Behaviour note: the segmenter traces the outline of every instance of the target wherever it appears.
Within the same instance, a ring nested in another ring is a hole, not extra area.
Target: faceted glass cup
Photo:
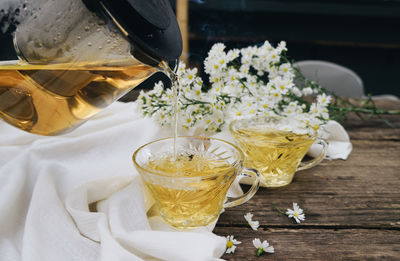
[[[325,155],[327,145],[324,140],[317,138],[317,133],[313,128],[302,121],[292,118],[288,118],[276,116],[268,116],[233,121],[230,125],[230,130],[236,142],[243,151],[245,155],[245,165],[259,170],[261,175],[261,185],[267,187],[279,187],[287,185],[291,183],[296,171],[307,169],[316,165],[321,162]],[[323,147],[321,154],[317,157],[310,161],[302,162],[303,158],[314,142],[321,144]]]
[[[177,137],[177,139],[169,138],[154,141],[140,147],[133,155],[133,162],[144,183],[148,187],[158,206],[161,217],[172,226],[181,229],[189,229],[208,225],[217,219],[223,208],[232,207],[246,202],[255,194],[259,187],[260,175],[256,170],[244,168],[242,163],[244,156],[241,150],[234,145],[226,141],[214,138],[204,137]],[[227,198],[227,193],[235,179],[244,177],[253,178],[252,187],[244,194],[236,199]]]

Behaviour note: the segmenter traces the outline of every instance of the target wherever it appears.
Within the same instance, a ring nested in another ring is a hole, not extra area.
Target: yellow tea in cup
[[[158,206],[161,217],[168,223],[177,228],[193,228],[207,225],[216,220],[224,207],[232,207],[245,202],[253,196],[259,187],[259,175],[257,171],[243,168],[242,161],[244,156],[238,147],[225,141],[206,137],[178,137],[176,141],[176,156],[173,149],[174,143],[174,138],[158,140],[143,146],[136,151],[133,157],[134,163],[144,182],[151,192]],[[232,201],[225,202],[228,190],[237,176],[245,176],[254,178],[253,187],[244,195]]]
[[[261,175],[261,185],[267,187],[280,187],[290,184],[296,171],[306,169],[314,166],[320,162],[324,157],[326,144],[323,140],[317,139],[315,130],[304,123],[295,119],[291,119],[274,116],[269,117],[264,117],[235,121],[231,123],[230,128],[232,135],[245,154],[245,165],[258,169]],[[316,140],[324,146],[322,154],[318,157],[310,162],[302,163],[301,161],[311,146]]]

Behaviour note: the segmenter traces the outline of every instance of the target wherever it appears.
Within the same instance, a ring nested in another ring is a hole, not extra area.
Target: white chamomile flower
[[[276,49],[280,54],[282,51],[287,51],[286,43],[285,41],[281,41],[278,45]]]
[[[301,223],[300,222],[305,220],[305,214],[304,214],[302,209],[298,206],[298,204],[293,202],[293,210],[291,209],[287,209],[286,214],[290,218],[294,218],[297,223]]]
[[[236,245],[241,244],[241,242],[235,239],[233,235],[231,235],[226,237],[226,253],[234,253],[236,248]]]
[[[269,245],[268,241],[266,240],[265,239],[262,243],[261,240],[258,238],[256,238],[252,241],[254,246],[257,250],[256,255],[259,256],[263,253],[265,252],[270,253],[274,253],[274,247]]]
[[[290,63],[283,63],[285,64],[281,64],[279,68],[279,73],[285,78],[292,78],[294,77],[293,70],[293,69]]]
[[[322,94],[317,96],[317,100],[318,104],[320,104],[322,106],[326,107],[330,102],[332,98],[330,98],[332,97],[325,94]]]
[[[253,214],[249,212],[250,213],[247,213],[244,217],[245,219],[253,230],[257,230],[259,226],[259,221],[254,221],[252,220],[253,216]]]
[[[313,92],[312,88],[308,87],[306,88],[305,88],[301,91],[304,93],[302,94],[306,96],[314,94],[313,93]]]
[[[188,68],[183,61],[179,65],[176,84],[179,88],[178,97],[179,126],[189,131],[196,129],[210,133],[218,132],[233,120],[261,115],[284,115],[299,118],[304,118],[308,124],[319,130],[320,126],[329,120],[329,105],[331,97],[324,94],[319,94],[319,89],[310,87],[302,89],[295,86],[294,77],[294,69],[291,63],[282,63],[287,48],[285,42],[282,42],[275,48],[266,40],[262,46],[252,46],[240,49],[225,50],[226,46],[221,43],[215,44],[210,50],[207,57],[204,61],[204,70],[208,78],[205,85],[200,77],[196,68]],[[171,88],[165,89],[161,81],[154,86],[153,90],[146,92],[141,92],[138,99],[138,107],[144,116],[153,117],[161,125],[168,126],[172,125],[174,94]],[[305,96],[314,94],[317,98],[314,103],[295,102]],[[253,225],[258,224],[250,219]]]
[[[298,97],[301,97],[302,95],[302,93],[300,89],[294,86],[291,90],[292,93]]]

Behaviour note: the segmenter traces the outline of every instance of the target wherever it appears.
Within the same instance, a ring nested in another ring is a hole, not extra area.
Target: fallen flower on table
[[[297,203],[293,202],[293,210],[291,209],[287,209],[286,214],[289,218],[294,218],[297,223],[301,223],[300,222],[305,220],[305,214],[304,214],[302,209],[299,207]]]
[[[274,203],[272,203],[273,207],[277,212],[286,216],[289,218],[294,218],[297,223],[301,223],[300,222],[305,220],[305,215],[303,211],[304,210],[300,208],[297,203],[293,202],[293,210],[288,208],[286,212],[284,212],[277,207]]]
[[[236,240],[233,235],[231,235],[226,237],[226,253],[234,253],[235,249],[236,249],[236,245],[241,244],[241,242]]]
[[[254,221],[252,220],[253,216],[253,214],[249,212],[250,213],[247,213],[244,217],[250,226],[253,230],[257,230],[259,226],[259,221]]]
[[[254,246],[257,250],[256,255],[259,256],[265,252],[270,253],[274,253],[274,247],[269,245],[268,241],[266,240],[265,239],[262,243],[261,240],[259,238],[255,238],[253,241],[253,244]]]

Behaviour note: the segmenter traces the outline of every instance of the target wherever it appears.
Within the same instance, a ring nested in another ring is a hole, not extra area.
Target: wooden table
[[[400,116],[387,117],[396,128],[391,128],[380,120],[371,120],[364,122],[352,116],[344,125],[350,136],[354,149],[347,160],[326,160],[314,168],[297,173],[291,185],[277,189],[261,188],[253,198],[243,205],[228,210],[221,215],[214,232],[222,236],[233,235],[243,243],[238,246],[234,254],[225,254],[223,258],[229,260],[400,260]],[[304,211],[307,219],[299,224],[273,210],[273,203],[283,210],[292,207],[292,202],[297,202]],[[252,240],[257,237],[268,242],[276,249],[274,254],[264,254],[258,259],[255,255],[256,250],[252,244]],[[253,220],[257,220],[261,223],[257,231],[253,231],[243,217],[248,211],[254,214]],[[400,101],[382,101],[377,103],[379,107],[390,109],[400,109]]]
[[[242,243],[238,245],[234,254],[225,254],[222,258],[228,260],[383,260],[400,260],[400,116],[384,116],[396,128],[391,128],[381,120],[376,118],[363,121],[351,114],[344,126],[350,136],[354,149],[347,160],[325,160],[317,166],[308,170],[298,172],[290,185],[277,189],[261,188],[251,200],[244,204],[227,210],[221,216],[213,233],[222,236],[233,235]],[[292,208],[292,202],[297,202],[305,212],[306,220],[299,224],[274,210],[273,203],[283,210]],[[275,254],[265,254],[256,258],[256,250],[251,242],[255,238],[268,241],[275,249]],[[376,104],[378,108],[394,110],[400,110],[400,101],[378,100]],[[257,232],[251,229],[243,217],[248,211],[254,214],[253,220],[261,222]],[[134,100],[137,95],[137,90],[124,97],[123,101]]]

